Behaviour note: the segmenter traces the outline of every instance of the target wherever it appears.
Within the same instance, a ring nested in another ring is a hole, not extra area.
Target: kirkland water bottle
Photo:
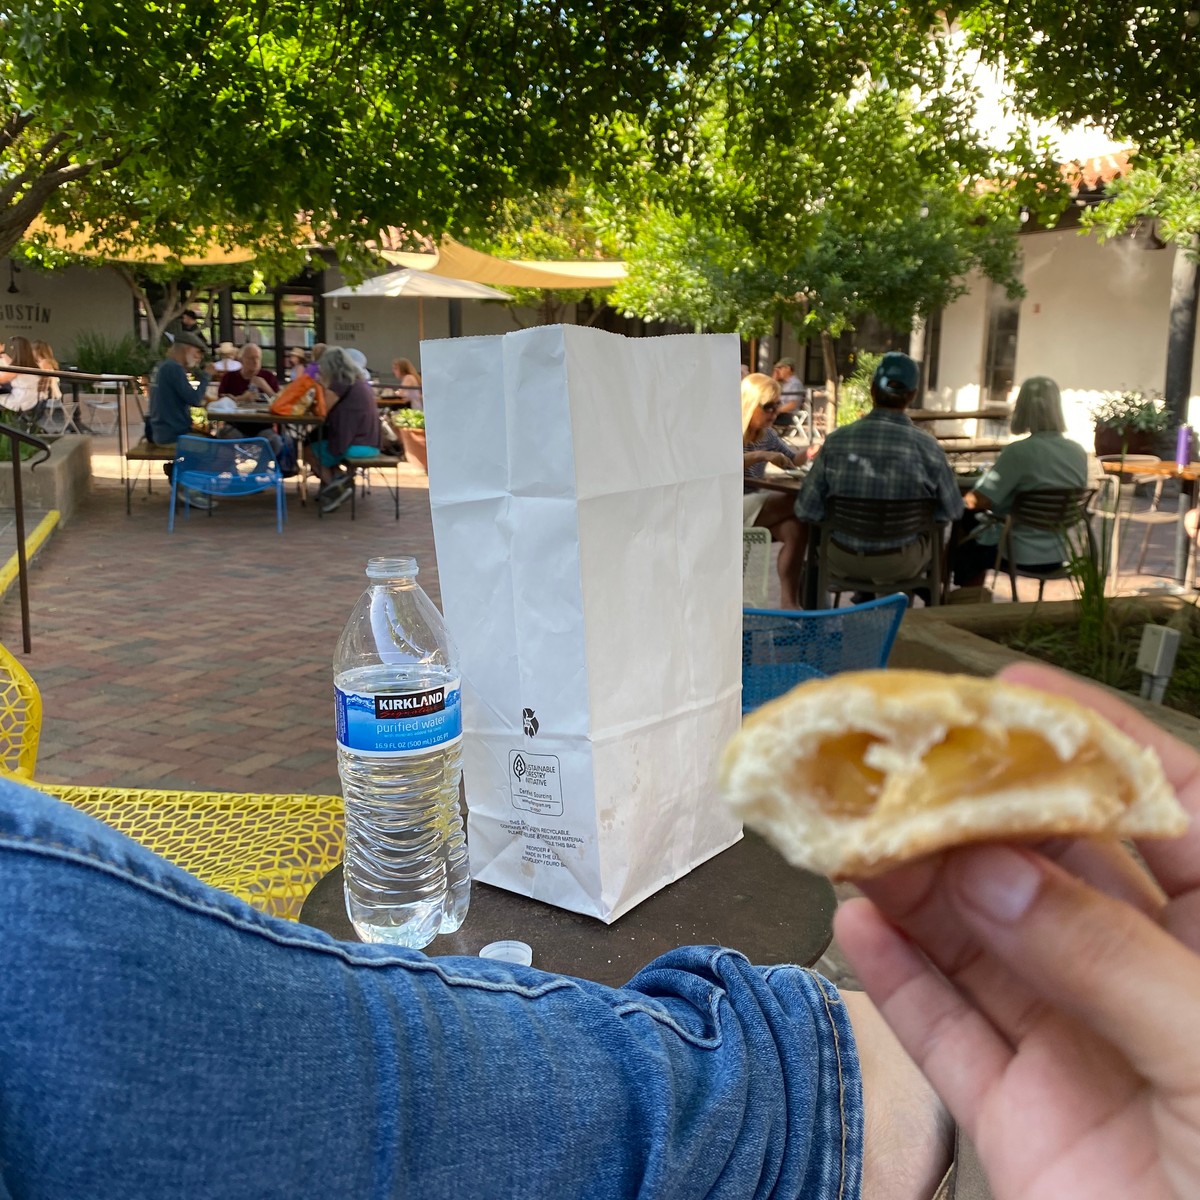
[[[462,925],[470,902],[469,866],[459,801],[461,766],[461,704],[456,654],[439,612],[416,582],[418,567],[414,558],[374,558],[367,563],[368,589],[357,602],[338,642],[334,663],[338,763],[345,802],[346,834],[344,872],[347,913],[362,940],[419,948]]]

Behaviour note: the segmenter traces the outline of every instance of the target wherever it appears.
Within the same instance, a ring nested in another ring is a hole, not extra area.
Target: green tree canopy
[[[708,187],[702,195],[675,188],[675,206],[662,202],[646,207],[636,222],[629,280],[619,288],[614,303],[640,315],[755,336],[767,332],[780,315],[802,330],[836,335],[868,311],[897,328],[908,328],[961,294],[973,269],[1018,289],[1016,238],[1023,206],[1061,206],[1061,190],[1048,147],[1023,140],[997,153],[972,132],[970,95],[952,89],[926,99],[882,84],[835,99],[804,127],[781,138],[759,159],[747,155],[743,146],[715,133],[699,172]]]
[[[978,0],[957,7],[957,17],[970,42],[985,60],[1001,68],[1012,88],[1012,101],[1024,111],[1068,125],[1083,121],[1095,121],[1116,137],[1148,147],[1179,138],[1200,140],[1200,12],[1194,3],[1177,0],[1115,0],[1083,5],[1074,0]]]
[[[0,10],[0,255],[11,249],[38,215],[69,228],[121,232],[185,252],[198,236],[232,240],[249,231],[294,241],[310,233],[330,244],[360,245],[384,226],[404,225],[419,231],[461,230],[485,219],[504,196],[561,185],[573,163],[591,162],[606,144],[605,125],[625,112],[637,113],[665,154],[687,114],[687,92],[726,51],[734,19],[719,0],[652,0],[634,5],[614,0],[425,0],[401,4],[393,0],[282,0],[251,5],[235,0],[173,0],[149,5],[130,0],[17,0]]]

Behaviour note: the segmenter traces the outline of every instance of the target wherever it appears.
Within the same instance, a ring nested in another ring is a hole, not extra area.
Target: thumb
[[[1031,852],[1002,845],[959,850],[948,857],[952,901],[981,944],[1052,1007],[1070,1014],[1122,1052],[1134,1069],[1165,1091],[1193,1095],[1200,1080],[1200,1049],[1191,1038],[1172,1037],[1169,1031],[1189,1030],[1200,1007],[1200,959],[1143,913],[1092,888]]]

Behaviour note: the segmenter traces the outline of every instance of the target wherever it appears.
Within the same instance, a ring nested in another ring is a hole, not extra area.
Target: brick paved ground
[[[364,583],[363,566],[371,555],[412,553],[422,565],[421,582],[436,602],[439,598],[425,477],[405,475],[399,524],[394,520],[391,497],[380,487],[360,505],[355,523],[347,506],[320,521],[289,492],[285,534],[275,534],[272,502],[266,495],[224,502],[211,519],[199,513],[166,534],[166,489],[158,473],[153,496],[140,489],[127,518],[115,459],[104,457],[99,443],[91,501],[68,527],[57,532],[31,571],[34,653],[26,660],[43,693],[45,716],[38,777],[50,782],[265,791],[338,791],[332,732],[331,663],[335,640]],[[19,647],[19,615],[14,595],[0,607],[0,641]],[[1158,527],[1150,570],[1164,570],[1172,530]],[[1048,598],[1071,595],[1066,582],[1049,585]],[[1021,598],[1034,599],[1037,584],[1024,580]],[[1126,588],[1153,580],[1123,577]]]
[[[119,483],[95,479],[90,504],[44,549],[32,571],[33,653],[25,660],[43,695],[44,718],[38,777],[50,782],[265,791],[338,791],[332,737],[331,663],[336,638],[365,581],[362,568],[371,555],[410,553],[422,564],[421,583],[439,600],[425,478],[410,474],[401,493],[401,519],[397,524],[390,495],[380,487],[358,505],[358,519],[351,523],[349,505],[318,521],[313,504],[303,510],[291,491],[284,535],[274,532],[273,500],[265,495],[223,502],[211,518],[195,513],[168,536],[166,489],[157,479],[153,496],[140,489],[127,518]],[[10,647],[20,646],[16,591],[0,610],[0,640]]]

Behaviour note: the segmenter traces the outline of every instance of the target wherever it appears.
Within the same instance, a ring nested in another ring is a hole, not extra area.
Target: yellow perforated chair
[[[202,792],[44,784],[34,780],[42,713],[40,693],[23,665],[0,645],[0,770],[105,822],[210,885],[241,898],[264,913],[296,920],[304,900],[315,883],[341,860],[343,843],[343,802],[340,796],[326,795]]]
[[[0,769],[4,774],[26,780],[32,780],[35,769],[42,722],[42,707],[40,693],[35,682],[22,665],[4,646],[0,644]]]

